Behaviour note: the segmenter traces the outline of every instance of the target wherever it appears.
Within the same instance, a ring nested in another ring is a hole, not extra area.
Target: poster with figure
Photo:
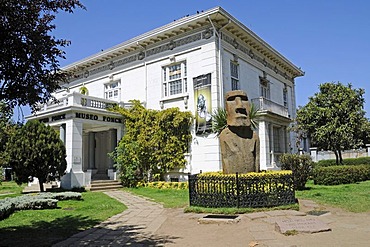
[[[196,123],[196,134],[200,134],[211,131],[212,125],[212,118],[211,113],[212,115],[211,96],[211,73],[193,78],[194,91],[195,109],[196,115],[195,113]]]

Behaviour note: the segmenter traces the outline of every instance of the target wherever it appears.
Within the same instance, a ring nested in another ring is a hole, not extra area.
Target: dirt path
[[[184,214],[182,209],[167,209],[165,213],[167,219],[155,233],[162,236],[167,236],[171,238],[164,246],[210,246],[214,247],[221,246],[269,246],[274,247],[297,246],[341,246],[345,247],[350,246],[370,246],[370,213],[352,213],[336,208],[326,207],[307,200],[300,200],[301,212],[308,212],[312,210],[317,210],[328,211],[330,212],[320,216],[305,215],[307,216],[298,216],[287,214],[281,214],[275,211],[271,215],[256,217],[250,214],[241,215],[239,223],[229,224],[222,223],[204,224],[199,224],[198,219],[205,215],[199,214]],[[318,219],[328,225],[331,229],[331,231],[315,233],[299,233],[295,235],[286,236],[275,230],[275,222],[280,219],[285,218],[293,219],[300,217]]]

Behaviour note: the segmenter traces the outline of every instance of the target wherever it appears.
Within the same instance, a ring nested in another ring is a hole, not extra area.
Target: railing
[[[259,207],[268,207],[292,204],[296,203],[293,179],[293,174],[287,174],[271,177],[260,177],[252,178],[238,175],[234,176],[216,176],[199,176],[199,174],[192,175],[188,175],[190,206],[215,207],[250,207],[254,208]]]
[[[91,96],[83,95],[77,92],[74,92],[69,94],[48,103],[40,107],[40,112],[53,110],[53,109],[65,107],[70,106],[77,106],[98,109],[106,109],[115,105],[118,105],[126,108],[132,105],[131,103],[127,103],[119,102]]]
[[[256,98],[251,100],[252,103],[258,107],[260,111],[268,111],[279,115],[288,118],[290,118],[289,113],[287,107],[285,107],[272,101],[262,97],[258,98]]]

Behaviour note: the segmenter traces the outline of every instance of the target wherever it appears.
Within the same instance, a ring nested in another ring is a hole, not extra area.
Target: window
[[[118,101],[120,97],[120,81],[116,81],[108,84],[105,84],[105,98],[110,100],[114,100]]]
[[[234,62],[235,61],[230,61],[230,65],[231,79],[231,89],[234,90],[238,90],[240,89],[239,82],[239,67],[238,63]]]
[[[265,78],[260,77],[260,96],[267,99],[270,99],[270,82]]]
[[[282,140],[282,133],[281,128],[273,126],[273,148],[274,152],[279,153],[283,152],[281,140]]]
[[[287,94],[287,90],[286,86],[283,90],[283,99],[284,107],[288,107],[288,98]]]
[[[185,60],[184,62],[173,64],[169,66],[163,67],[163,96],[166,97],[187,92],[187,68]]]

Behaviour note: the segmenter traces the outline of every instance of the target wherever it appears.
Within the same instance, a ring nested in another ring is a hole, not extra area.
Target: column
[[[310,150],[310,155],[312,159],[312,161],[317,162],[318,160],[318,156],[317,158],[318,154],[318,148],[316,147],[311,147]]]
[[[269,141],[268,130],[268,126],[267,122],[262,120],[259,124],[259,128],[260,148],[260,170],[267,170],[267,168],[269,165],[269,155],[270,157],[269,150]]]
[[[93,169],[97,168],[95,166],[95,133],[93,132],[89,132],[88,135],[88,167],[89,169]]]
[[[68,189],[75,187],[80,187],[85,186],[85,178],[84,173],[82,170],[82,140],[83,126],[82,122],[73,119],[66,121],[66,138],[67,166],[66,175],[63,176],[61,183],[61,187]]]
[[[66,144],[66,124],[64,123],[65,124],[61,124],[60,127],[60,139],[64,142],[62,143]]]
[[[109,148],[109,152],[113,152],[114,151],[116,146],[117,146],[117,130],[115,129],[110,129],[109,132],[109,141],[110,139]],[[112,158],[109,158],[109,169],[113,169],[113,166],[114,162]]]

